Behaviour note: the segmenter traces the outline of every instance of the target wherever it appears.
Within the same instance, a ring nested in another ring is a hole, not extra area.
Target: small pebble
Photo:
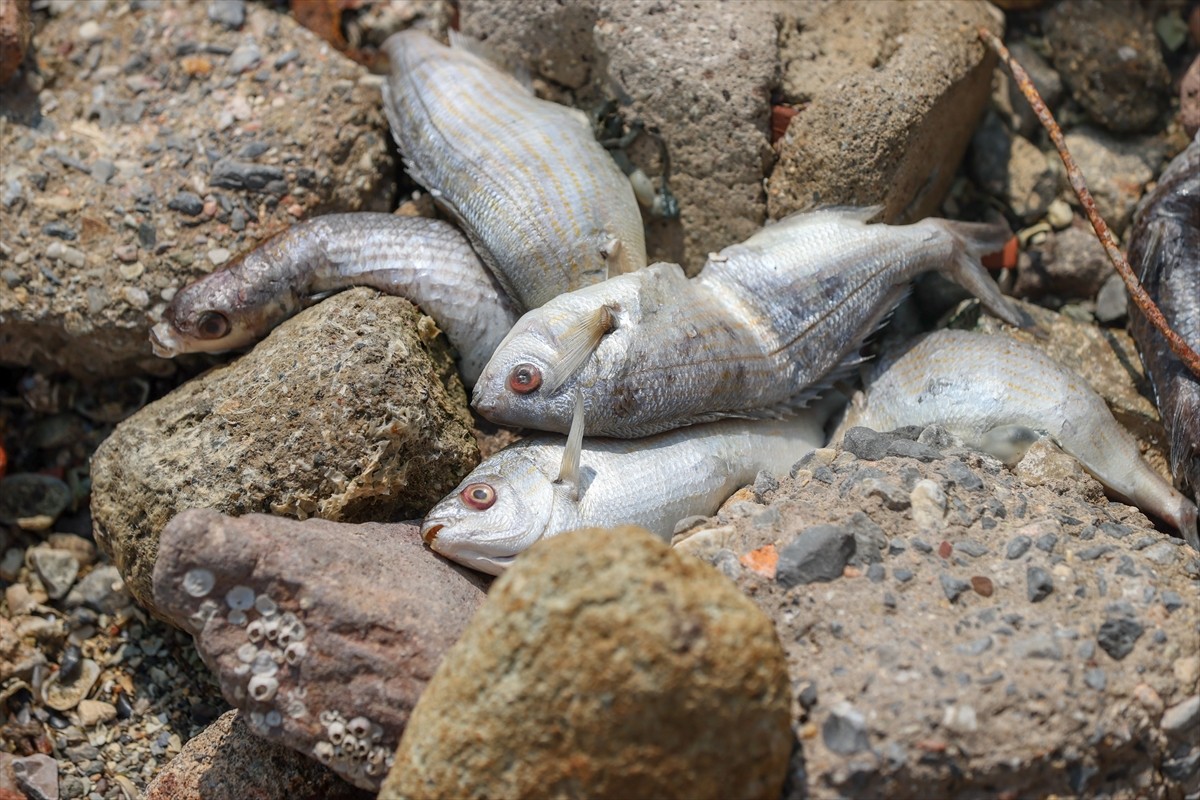
[[[897,568],[892,571],[894,576],[900,583],[905,583],[909,581],[914,577],[914,573],[910,570],[905,568]]]
[[[1039,602],[1051,594],[1053,590],[1053,581],[1050,575],[1044,569],[1031,565],[1027,570],[1027,595],[1030,602]]]
[[[1006,559],[1013,560],[1019,558],[1029,550],[1032,544],[1032,540],[1027,536],[1019,535],[1010,540],[1006,550]]]
[[[1084,680],[1087,686],[1097,691],[1104,691],[1106,687],[1107,683],[1106,673],[1100,668],[1093,668],[1085,671],[1084,676]]]
[[[1144,632],[1143,626],[1134,619],[1124,616],[1110,617],[1101,625],[1097,635],[1097,644],[1112,658],[1119,661],[1126,657],[1133,649],[1137,641]]]
[[[945,573],[939,574],[939,581],[945,595],[952,604],[966,591],[971,588],[971,584],[966,581],[953,577]]]
[[[971,576],[970,583],[973,590],[982,597],[991,597],[994,592],[994,584],[992,580],[985,576]]]
[[[216,248],[207,252],[207,256],[210,262],[215,266],[219,266],[225,263],[230,258],[231,254],[229,250],[225,248]]]
[[[169,209],[177,211],[187,216],[199,216],[204,209],[204,204],[201,198],[196,194],[189,192],[178,192],[167,204]]]

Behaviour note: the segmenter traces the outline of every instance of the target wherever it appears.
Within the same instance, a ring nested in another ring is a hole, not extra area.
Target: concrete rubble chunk
[[[111,555],[137,602],[154,609],[150,583],[160,529],[177,513],[187,508],[212,507],[233,514],[268,511],[281,515],[356,521],[416,518],[452,489],[479,459],[463,391],[444,339],[426,340],[420,333],[420,314],[408,301],[357,288],[331,297],[282,324],[251,352],[227,366],[210,371],[136,413],[120,425],[98,450],[93,461],[92,512],[98,544]]]
[[[256,514],[234,519],[209,509],[181,513],[164,530],[154,574],[154,597],[160,612],[194,635],[201,657],[216,673],[225,699],[243,711],[247,727],[255,734],[313,757],[359,788],[377,790],[392,761],[393,752],[416,701],[448,648],[456,641],[484,596],[487,580],[427,551],[415,526],[400,524],[346,525],[319,520],[297,521]]]
[[[445,660],[414,711],[379,799],[439,797],[515,798],[537,796],[736,798],[779,798],[793,741],[788,722],[790,697],[783,653],[770,622],[716,570],[678,554],[643,529],[586,529],[543,540],[521,556],[495,584],[486,602]]]

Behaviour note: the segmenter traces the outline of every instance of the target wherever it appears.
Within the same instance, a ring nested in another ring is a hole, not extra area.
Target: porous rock
[[[455,642],[485,595],[486,578],[447,562],[424,548],[417,527],[404,524],[340,524],[319,520],[296,521],[256,514],[234,519],[207,508],[181,513],[164,530],[154,576],[154,596],[160,610],[195,636],[198,651],[217,676],[225,699],[242,710],[250,731],[315,758],[360,788],[378,790],[411,710],[447,649]]]
[[[170,373],[173,363],[152,356],[147,335],[171,291],[300,217],[326,211],[387,210],[396,190],[377,80],[272,6],[247,4],[245,24],[237,31],[209,19],[206,2],[171,1],[140,4],[59,3],[37,32],[37,70],[24,70],[5,90],[6,125],[0,128],[0,152],[13,155],[0,164],[5,220],[6,280],[0,283],[0,361],[93,378],[140,372]],[[230,71],[228,65],[249,47],[260,54],[256,67]],[[200,202],[178,210],[171,204],[183,191]],[[79,41],[78,30],[86,25],[94,32],[88,41]]]
[[[299,798],[321,798],[325,800],[368,800],[374,795],[346,783],[328,769],[286,747],[253,735],[242,712],[230,710],[185,744],[181,752],[165,766],[146,789],[145,800],[295,800]]]
[[[769,621],[724,578],[708,566],[678,555],[643,529],[585,529],[543,541],[529,550],[496,582],[487,601],[449,654],[418,704],[380,798],[579,796],[593,797],[778,798],[792,741],[788,726],[787,676],[779,644]]]
[[[999,16],[987,3],[933,0],[899,3],[856,1],[852,2],[786,4],[781,38],[782,92],[784,100],[800,109],[780,143],[779,160],[769,179],[768,205],[771,218],[823,205],[884,205],[883,218],[890,222],[910,222],[935,212],[948,190],[987,100],[995,58],[976,36],[979,25],[1000,34]]]
[[[663,138],[670,158],[670,188],[681,204],[679,221],[648,220],[647,239],[651,260],[671,260],[697,272],[709,253],[747,238],[759,229],[767,213],[762,181],[771,157],[768,127],[771,88],[776,81],[778,47],[775,8],[768,3],[714,4],[697,0],[585,0],[566,4],[548,0],[468,0],[461,5],[462,30],[472,36],[486,38],[487,44],[571,91],[569,99],[588,111],[616,98],[626,122],[639,122]],[[643,136],[632,145],[630,158],[657,179],[663,168],[654,138]]]
[[[1075,99],[1095,122],[1112,131],[1121,132],[1140,131],[1152,125],[1166,105],[1170,82],[1150,16],[1142,5],[1132,0],[1061,0],[1048,8],[1042,19],[1052,61]]]
[[[121,423],[95,453],[92,465],[92,511],[97,543],[111,554],[135,599],[153,610],[150,581],[160,531],[170,518],[183,509],[209,507],[229,513],[271,512],[301,518],[312,516],[348,522],[416,518],[452,489],[479,460],[463,391],[443,339],[426,340],[418,334],[419,312],[407,301],[362,288],[336,295],[287,321],[244,357],[193,380]]]
[[[1138,510],[1069,488],[1029,485],[990,456],[952,446],[933,462],[892,455],[868,463],[840,450],[826,460],[820,480],[807,467],[796,470],[760,503],[747,498],[677,536],[675,546],[719,564],[773,620],[787,654],[801,748],[794,760],[787,798],[889,797],[1060,796],[1170,797],[1187,795],[1191,758],[1174,727],[1185,712],[1159,718],[1162,708],[1177,708],[1195,694],[1198,556],[1178,539],[1157,531]],[[844,526],[863,513],[887,536],[883,581],[850,569],[834,582],[791,585],[753,566],[748,554],[778,549],[815,524]],[[904,507],[895,507],[867,487],[872,479],[905,486],[934,481],[946,495],[946,516],[936,538],[920,531]],[[1052,551],[1030,545],[1049,531],[1058,532]],[[1160,545],[1178,556],[1161,564],[1150,555]]]

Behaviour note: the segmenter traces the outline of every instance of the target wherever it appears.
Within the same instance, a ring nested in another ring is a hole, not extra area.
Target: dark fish
[[[1135,217],[1129,244],[1129,262],[1170,326],[1195,350],[1200,351],[1200,135],[1168,165],[1154,191],[1143,200]],[[1131,303],[1131,330],[1154,390],[1155,399],[1169,437],[1171,471],[1177,487],[1200,500],[1200,381],[1169,348],[1164,338]]]

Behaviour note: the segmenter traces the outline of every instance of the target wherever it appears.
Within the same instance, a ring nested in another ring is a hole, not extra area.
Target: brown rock
[[[167,764],[146,789],[145,800],[304,800],[311,797],[326,800],[369,800],[373,795],[346,783],[320,764],[276,743],[267,741],[252,734],[242,712],[234,710],[225,713],[197,736],[186,743],[180,754]]]
[[[418,333],[419,314],[409,302],[361,288],[334,296],[284,323],[245,357],[195,379],[121,423],[97,451],[92,462],[92,512],[98,544],[112,555],[134,597],[153,610],[150,582],[160,530],[172,516],[187,508],[208,507],[235,514],[262,511],[302,518],[312,516],[343,521],[383,520],[418,517],[450,491],[478,460],[465,398],[444,340],[425,341]]]
[[[388,210],[396,189],[377,84],[362,69],[270,6],[249,3],[242,30],[230,30],[207,17],[208,3],[173,0],[139,5],[58,3],[37,33],[38,69],[26,71],[5,90],[4,107],[11,122],[0,131],[0,153],[21,155],[0,162],[0,195],[5,223],[5,277],[0,283],[0,362],[93,378],[140,372],[170,373],[173,363],[151,355],[147,334],[171,291],[256,243],[300,216],[333,211]],[[209,62],[209,71],[195,70],[200,55]]]
[[[31,8],[30,0],[6,0],[0,4],[0,85],[7,84],[23,61],[32,37],[33,25],[30,12]]]
[[[257,514],[235,519],[207,509],[182,513],[165,528],[154,576],[155,601],[171,620],[194,633],[199,654],[217,674],[225,699],[243,710],[252,732],[318,759],[357,786],[377,791],[412,708],[447,649],[456,641],[484,596],[486,578],[447,562],[424,548],[417,527],[403,524],[342,525],[318,520],[299,522]]]
[[[787,681],[778,641],[768,621],[720,575],[703,565],[677,555],[643,529],[588,529],[558,536],[533,546],[502,578],[437,673],[413,715],[380,798],[585,796],[591,798],[778,798],[792,741],[787,721]]]
[[[1041,17],[1051,58],[1073,97],[1096,123],[1114,132],[1139,131],[1151,126],[1166,106],[1170,77],[1163,60],[1152,20],[1142,4],[1129,0],[1061,0],[1046,10]]]
[[[1182,78],[1180,86],[1180,120],[1187,136],[1194,137],[1200,129],[1200,55],[1198,55]],[[1200,13],[1193,15],[1200,19]]]
[[[784,100],[803,110],[790,122],[767,193],[771,218],[823,205],[883,203],[886,222],[910,222],[935,212],[949,188],[989,94],[994,58],[978,39],[976,29],[981,25],[999,34],[1003,26],[987,3],[933,0],[899,3],[881,3],[858,0],[854,2],[787,4],[781,42]]]

